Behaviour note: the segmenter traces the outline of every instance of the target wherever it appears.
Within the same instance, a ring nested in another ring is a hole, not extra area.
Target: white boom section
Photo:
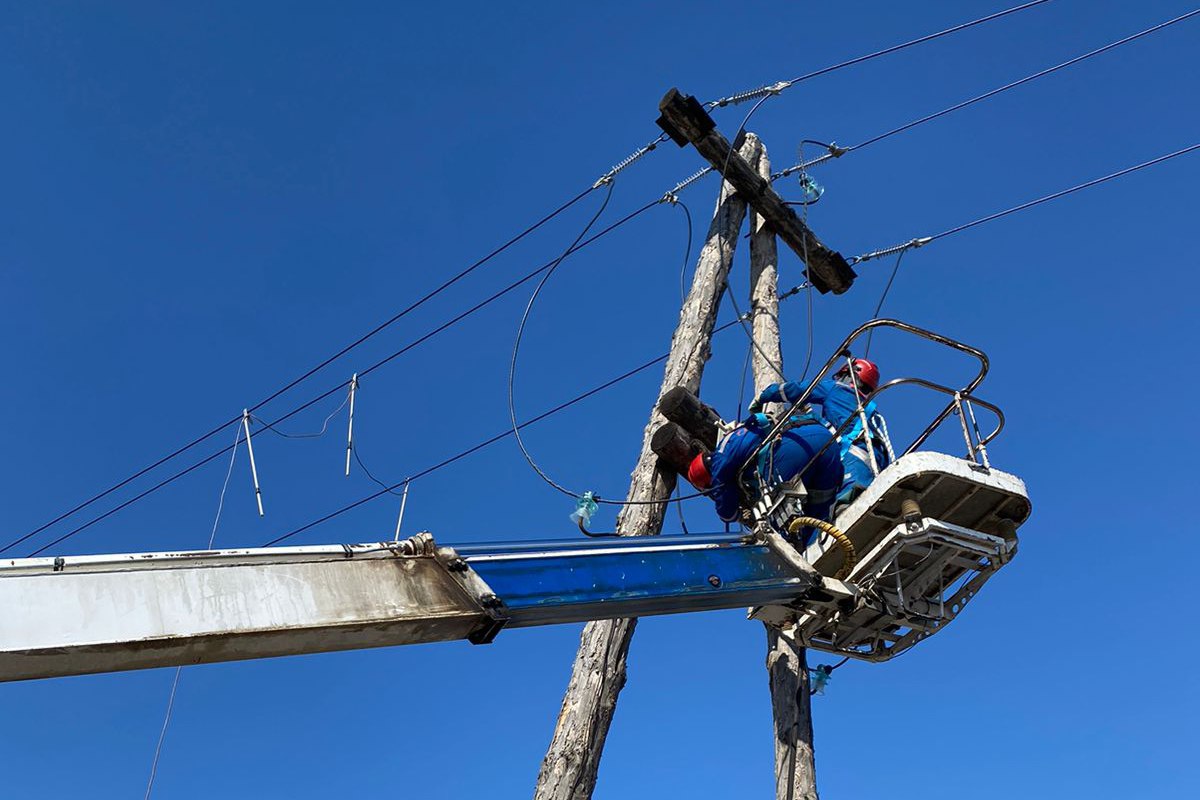
[[[382,545],[330,546],[78,557],[22,559],[0,565],[0,681],[273,656],[466,638],[487,625],[490,616],[477,600],[484,587],[472,573],[449,573],[435,557],[417,558],[425,542],[416,536],[390,548]]]

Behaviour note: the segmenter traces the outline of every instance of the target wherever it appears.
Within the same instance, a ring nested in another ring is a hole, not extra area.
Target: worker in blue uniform
[[[881,470],[889,464],[893,457],[887,434],[886,423],[872,400],[863,406],[863,415],[858,414],[860,402],[878,387],[880,373],[876,365],[865,359],[854,359],[855,377],[851,377],[848,365],[843,367],[830,379],[818,381],[807,401],[821,407],[820,420],[832,431],[838,431],[848,420],[854,420],[839,437],[838,448],[844,473],[837,499],[838,504],[848,504],[871,484],[875,476],[871,463],[872,452],[876,469]],[[801,397],[804,387],[797,382],[792,381],[782,384],[772,384],[764,390],[750,408],[753,413],[769,402],[792,404]],[[866,416],[867,432],[863,427],[862,416]]]
[[[761,478],[768,486],[787,482],[799,476],[807,492],[806,514],[827,521],[842,484],[843,472],[836,447],[825,447],[832,435],[815,419],[797,420],[771,445],[762,447],[772,426],[765,414],[755,413],[719,442],[714,452],[697,454],[689,466],[687,474],[688,480],[699,489],[705,490],[714,501],[718,515],[725,522],[739,520],[741,509],[752,504],[754,498],[746,494],[756,489]]]

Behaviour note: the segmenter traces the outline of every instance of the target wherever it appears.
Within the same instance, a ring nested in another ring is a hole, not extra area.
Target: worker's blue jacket
[[[844,476],[838,499],[847,501],[870,484],[875,477],[871,469],[861,422],[857,417],[858,403],[854,388],[848,384],[824,378],[815,385],[807,402],[821,406],[821,413],[818,417],[814,412],[799,413],[798,417],[804,419],[817,419],[836,430],[853,417],[854,421],[841,436],[839,451],[844,471]],[[877,467],[881,470],[890,463],[890,451],[886,443],[886,428],[872,401],[865,407]],[[759,403],[777,402],[792,405],[802,396],[805,386],[795,381],[790,381],[782,385],[773,384],[765,388],[758,398]]]
[[[739,483],[739,473],[743,474],[747,486],[753,490],[757,480],[752,474],[757,468],[769,482],[791,480],[812,463],[802,476],[808,495],[808,514],[827,520],[842,482],[843,470],[835,448],[830,447],[813,463],[813,457],[830,440],[830,433],[820,424],[808,424],[790,428],[771,447],[757,453],[771,427],[763,415],[752,415],[744,424],[722,439],[717,448],[711,455],[710,468],[712,483],[709,494],[721,519],[728,522],[737,520],[740,507],[752,498],[743,497]]]

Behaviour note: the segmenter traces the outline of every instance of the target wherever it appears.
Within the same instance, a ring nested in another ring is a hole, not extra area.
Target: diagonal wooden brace
[[[857,275],[841,254],[825,246],[773,189],[769,181],[760,176],[731,146],[729,142],[716,128],[715,123],[699,102],[673,88],[664,96],[659,106],[662,115],[656,122],[681,147],[691,144],[737,191],[738,195],[756,211],[797,256],[806,263],[808,279],[819,292],[841,294],[848,290]]]

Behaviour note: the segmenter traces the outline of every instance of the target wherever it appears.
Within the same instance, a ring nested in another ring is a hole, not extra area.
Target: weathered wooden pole
[[[620,691],[626,682],[626,659],[637,619],[629,618],[592,622],[585,626],[552,740],[542,764],[535,791],[535,800],[585,800],[592,795],[604,744]],[[704,365],[710,356],[711,337],[747,206],[727,183],[722,185],[720,199],[697,263],[692,285],[680,312],[659,396],[678,385],[698,393]],[[622,535],[654,535],[660,533],[666,506],[677,481],[670,467],[662,468],[650,445],[653,434],[666,420],[657,412],[657,398],[644,433],[639,459],[632,473],[628,499],[642,504],[625,506],[617,519],[617,531]],[[748,162],[757,165],[761,148],[758,138],[748,133],[738,151]]]
[[[794,628],[782,629],[766,625],[767,647],[766,665],[768,673],[774,726],[776,800],[817,800],[810,697],[805,650],[796,639]],[[756,396],[769,384],[784,380],[778,310],[778,264],[775,232],[757,212],[751,213],[750,280],[753,337],[752,366]],[[764,148],[757,166],[758,173],[766,179],[770,176],[769,158]]]

